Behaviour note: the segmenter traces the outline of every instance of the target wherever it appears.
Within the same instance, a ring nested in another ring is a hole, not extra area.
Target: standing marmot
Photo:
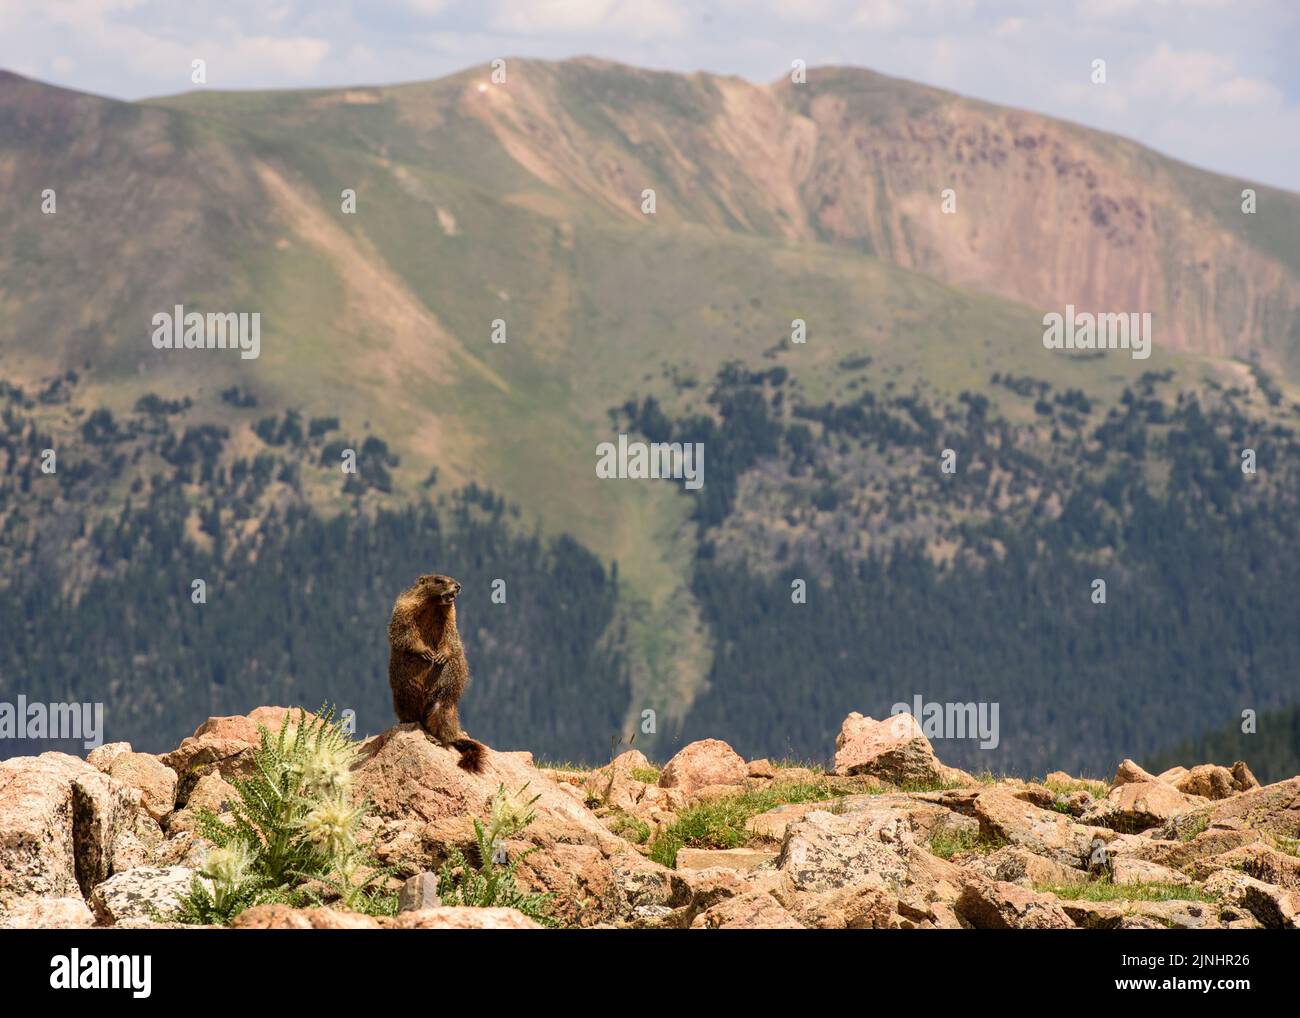
[[[437,741],[461,752],[460,767],[476,774],[482,770],[485,747],[460,730],[457,705],[469,679],[468,667],[457,629],[454,601],[462,585],[448,575],[421,575],[415,584],[396,599],[389,627],[390,652],[389,675],[395,712],[400,722],[416,722]]]

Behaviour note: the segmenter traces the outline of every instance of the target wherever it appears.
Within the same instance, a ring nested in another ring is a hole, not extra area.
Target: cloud
[[[1206,51],[1176,51],[1162,43],[1155,52],[1138,63],[1133,74],[1133,88],[1140,95],[1151,96],[1181,103],[1192,102],[1214,106],[1278,106],[1283,98],[1280,90],[1267,82],[1237,74],[1233,60],[1223,55]]]
[[[686,28],[686,16],[673,0],[503,0],[491,23],[494,28],[507,32],[543,35],[590,35],[602,32],[636,32],[651,35],[676,35]]]

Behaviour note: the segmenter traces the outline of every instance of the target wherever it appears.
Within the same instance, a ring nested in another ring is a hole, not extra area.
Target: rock
[[[1111,783],[1112,789],[1125,784],[1142,782],[1141,783],[1157,782],[1158,778],[1146,771],[1130,759],[1126,758],[1119,766]]]
[[[511,908],[434,907],[402,913],[395,917],[376,917],[329,907],[295,908],[283,905],[262,905],[245,910],[232,921],[231,927],[242,929],[538,929],[542,927],[533,920]]]
[[[178,778],[177,773],[150,754],[125,752],[115,756],[108,770],[111,776],[122,783],[141,790],[143,807],[155,821],[161,821],[174,809]]]
[[[716,866],[742,871],[748,871],[776,859],[778,852],[744,848],[722,849],[702,849],[682,848],[677,851],[676,866],[677,870],[701,870]]]
[[[1067,773],[1062,771],[1054,771],[1047,774],[1044,780],[1047,785],[1056,784],[1074,784],[1077,780]]]
[[[93,927],[95,917],[81,896],[56,898],[34,897],[19,898],[9,903],[0,913],[0,929],[79,929]]]
[[[727,899],[697,915],[691,923],[691,929],[803,929],[802,925],[767,892],[755,891]]]
[[[1175,766],[1164,771],[1160,774],[1156,776],[1157,780],[1163,781],[1167,783],[1173,784],[1188,773],[1188,769],[1181,766]]]
[[[1035,854],[1017,845],[1007,845],[989,854],[964,863],[964,868],[999,882],[1015,883],[1030,888],[1040,885],[1059,885],[1078,881],[1081,876],[1081,871]]]
[[[1234,786],[1237,791],[1247,791],[1261,787],[1259,782],[1244,761],[1236,761],[1231,768]]]
[[[993,787],[974,792],[958,791],[939,794],[933,798],[957,809],[969,810],[979,822],[981,834],[989,843],[1008,842],[1066,867],[1077,868],[1086,867],[1098,841],[1105,842],[1114,836],[1110,830],[1075,822],[1069,816],[1032,804],[1019,796],[1034,793],[1017,792],[1009,788]]]
[[[1192,810],[1206,800],[1185,795],[1169,784],[1153,779],[1149,781],[1131,781],[1113,786],[1106,799],[1097,803],[1080,818],[1085,823],[1127,833],[1135,833],[1159,826],[1174,817]]]
[[[195,871],[187,867],[175,866],[170,867],[141,867],[113,875],[95,887],[89,898],[90,905],[100,925],[116,925],[129,920],[168,921],[181,906],[181,898],[190,891]]]
[[[767,758],[764,758],[751,761],[747,764],[747,776],[752,779],[761,780],[767,780],[774,779],[776,775],[776,770]]]
[[[792,893],[823,892],[863,884],[886,887],[900,899],[919,904],[954,899],[961,881],[961,870],[919,847],[905,818],[880,812],[863,811],[840,815],[816,811],[788,825],[776,866]]]
[[[219,773],[213,771],[198,778],[189,791],[183,808],[176,810],[167,819],[167,831],[170,836],[194,830],[199,809],[207,809],[217,814],[224,812],[230,802],[238,801],[238,793],[234,786],[221,777]]]
[[[1105,848],[1112,858],[1123,856],[1146,860],[1179,870],[1187,869],[1196,861],[1222,854],[1243,845],[1260,841],[1261,836],[1255,832],[1221,829],[1208,829],[1187,840],[1166,840],[1154,837],[1122,834],[1112,838]]]
[[[1124,855],[1111,858],[1111,878],[1114,884],[1162,883],[1188,885],[1192,882],[1186,875],[1178,871],[1156,863]]]
[[[80,773],[99,773],[78,759],[61,753],[47,753],[37,757],[18,757],[0,762],[0,886],[7,894],[64,897],[78,894],[73,841],[71,782]]]
[[[900,914],[898,901],[885,888],[873,883],[864,883],[825,892],[796,894],[784,894],[778,890],[775,895],[800,924],[806,927],[820,929],[888,929],[911,928],[933,924],[911,914]]]
[[[727,743],[713,738],[691,743],[674,755],[661,772],[658,784],[663,788],[677,788],[689,795],[701,788],[711,785],[742,785],[749,772],[746,763]]]
[[[1014,884],[990,880],[978,874],[967,874],[959,896],[953,907],[960,918],[976,929],[1070,929],[1075,924],[1062,908],[1060,902],[1054,895],[1037,893]]]
[[[652,765],[640,750],[628,750],[617,757],[609,764],[587,774],[581,786],[588,797],[593,798],[602,805],[607,805],[632,813],[645,794],[647,783],[634,777],[634,772],[652,771]]]
[[[946,779],[945,769],[937,759],[928,740],[911,714],[899,714],[880,722],[855,712],[845,718],[836,741],[834,772],[839,775],[870,775],[898,785],[939,783]]]
[[[11,896],[43,895],[55,898],[77,896],[109,873],[115,840],[137,811],[139,793],[108,777],[85,761],[67,754],[51,752],[35,757],[15,757],[0,763],[0,887]]]
[[[405,912],[442,906],[442,901],[437,892],[438,884],[437,873],[425,872],[406,879],[399,894],[399,912]]]
[[[1264,842],[1254,842],[1193,863],[1189,870],[1199,879],[1205,879],[1214,873],[1224,869],[1236,870],[1256,879],[1284,889],[1300,891],[1300,858],[1281,852]]]
[[[1267,928],[1300,929],[1300,893],[1283,889],[1234,870],[1224,869],[1213,874],[1203,884],[1205,892],[1229,904],[1238,906],[1251,913],[1260,924]]]
[[[109,773],[113,763],[121,754],[133,752],[130,742],[117,742],[102,745],[90,751],[87,757],[87,762],[103,773]]]
[[[1159,836],[1175,839],[1206,828],[1238,829],[1293,839],[1300,838],[1300,776],[1243,792],[1229,798],[1217,801],[1174,817],[1160,829]]]
[[[211,717],[197,728],[192,736],[186,737],[179,747],[161,758],[161,763],[175,771],[184,786],[210,769],[227,778],[250,776],[254,770],[253,750],[260,745],[259,723],[273,735],[278,732],[286,715],[290,715],[292,724],[297,722],[302,709],[268,706],[255,708],[249,715]]]
[[[357,801],[366,796],[372,804],[376,853],[384,864],[395,866],[403,877],[437,866],[451,843],[466,848],[472,839],[472,819],[486,820],[499,784],[518,799],[538,798],[530,807],[537,819],[505,847],[512,858],[534,846],[538,849],[523,860],[516,874],[523,890],[553,894],[552,915],[563,924],[593,926],[629,919],[630,907],[621,893],[614,864],[621,857],[638,855],[629,843],[611,832],[568,791],[517,756],[487,751],[483,774],[473,775],[458,767],[459,753],[435,744],[413,724],[398,725],[362,744],[352,790]]]
[[[1175,788],[1188,795],[1200,796],[1212,800],[1224,799],[1238,792],[1234,784],[1234,776],[1229,769],[1221,766],[1207,764],[1194,767],[1172,782]]]
[[[141,816],[139,791],[87,766],[84,771],[73,779],[70,786],[73,815],[73,835],[75,864],[78,883],[83,895],[88,895],[93,887],[108,877],[113,870],[114,857],[126,834],[136,828],[137,817],[147,820],[147,816]]]
[[[117,836],[113,841],[109,872],[118,872],[142,866],[165,865],[159,856],[166,840],[160,825],[142,810],[137,810],[129,825],[119,831]]]
[[[557,843],[527,856],[519,866],[516,875],[521,887],[528,891],[546,892],[554,895],[550,905],[550,915],[566,926],[590,926],[619,918],[620,894],[612,869],[598,847]],[[530,847],[528,842],[507,842],[507,850],[512,857]]]

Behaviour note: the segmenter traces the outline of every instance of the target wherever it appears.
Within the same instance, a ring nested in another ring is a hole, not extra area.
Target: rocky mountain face
[[[748,753],[816,753],[853,704],[873,710],[921,692],[958,702],[1012,696],[1030,708],[1006,739],[1009,771],[1156,753],[1255,711],[1284,710],[1300,642],[1272,613],[1291,601],[1295,437],[1300,208],[1297,196],[1185,167],[1126,140],[859,70],[814,67],[805,84],[663,74],[588,60],[512,62],[500,85],[480,69],[412,85],[266,93],[206,92],[126,104],[0,75],[0,480],[0,617],[13,637],[1,669],[26,676],[31,699],[62,699],[86,647],[45,623],[59,613],[112,665],[81,699],[130,694],[129,739],[153,751],[175,742],[194,716],[317,696],[386,718],[385,690],[370,668],[383,646],[382,617],[411,560],[485,586],[507,578],[512,609],[472,611],[472,653],[494,738],[588,761],[647,709],[657,712],[663,758],[683,739],[720,734]],[[709,433],[709,477],[699,499],[668,483],[607,483],[593,471],[595,447],[623,430],[653,439],[657,428],[694,442]],[[1153,314],[1153,359],[1065,355],[1042,346],[1042,313],[1066,307]],[[153,348],[151,319],[175,309],[261,314],[260,356]],[[1114,619],[1105,653],[1073,654],[1097,636],[1070,599],[1113,564],[1108,580],[1151,625],[1135,635]],[[558,590],[583,639],[542,656],[570,702],[535,700],[537,641]],[[783,630],[801,638],[769,642],[795,576],[839,606]],[[815,662],[820,704],[762,664]],[[1030,647],[1000,604],[1047,598]],[[223,593],[207,616],[191,611],[189,584],[201,575]],[[936,623],[919,642],[881,604]],[[945,447],[961,454],[953,484],[933,469]],[[1197,573],[1216,578],[1217,596],[1185,599]],[[971,626],[970,591],[993,591],[991,608]],[[1262,470],[1244,482],[1242,447],[1257,450]],[[339,472],[343,449],[359,453],[359,474]],[[1188,618],[1203,642],[1183,657]],[[59,473],[42,472],[44,450],[58,451]],[[807,343],[790,341],[795,318],[807,324]],[[529,559],[534,529],[552,541]],[[995,681],[960,666],[983,660]]]
[[[691,743],[659,769],[633,749],[592,771],[537,766],[529,753],[488,751],[484,773],[472,776],[414,726],[401,724],[363,742],[351,778],[352,796],[372,805],[363,827],[392,888],[403,888],[402,909],[389,916],[358,915],[323,897],[319,906],[257,905],[233,917],[238,928],[524,928],[538,924],[511,908],[440,905],[418,888],[453,851],[472,852],[475,820],[486,822],[498,788],[527,788],[535,818],[523,831],[493,847],[504,858],[518,858],[521,886],[547,895],[548,920],[556,925],[616,928],[1296,928],[1300,923],[1300,777],[1261,787],[1246,765],[1177,767],[1154,776],[1126,759],[1108,784],[1052,772],[1041,782],[974,776],[942,764],[910,714],[878,721],[854,713],[844,720],[830,772],[742,758],[718,739]],[[165,927],[214,847],[195,830],[201,806],[228,818],[237,780],[250,776],[260,726],[280,726],[286,709],[264,706],[246,716],[210,718],[170,753],[139,754],[123,743],[100,746],[84,759],[54,752],[0,762],[0,925],[7,927]]]

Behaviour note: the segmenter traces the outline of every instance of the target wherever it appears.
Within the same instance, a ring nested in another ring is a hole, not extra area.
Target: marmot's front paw
[[[431,649],[423,653],[424,658],[434,665],[441,665],[447,663],[448,657],[445,651]]]

